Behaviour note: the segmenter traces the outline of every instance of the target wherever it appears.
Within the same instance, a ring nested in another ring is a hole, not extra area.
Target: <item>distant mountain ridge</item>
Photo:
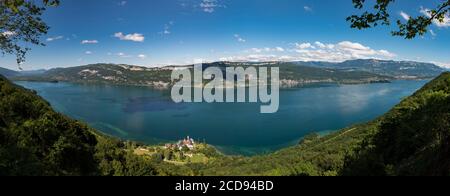
[[[8,78],[12,77],[23,76],[29,76],[43,74],[48,71],[44,69],[34,70],[20,71],[16,71],[5,68],[0,67],[0,75],[1,75]]]
[[[168,87],[171,77],[171,69],[167,68],[149,68],[145,67],[121,64],[94,64],[88,65],[65,68],[57,68],[51,69],[43,73],[29,76],[21,76],[14,78],[15,80],[38,81],[43,81],[52,82],[57,81],[83,83],[100,83],[122,85],[151,86],[151,87],[163,89]]]
[[[6,77],[12,77],[20,75],[20,73],[16,71],[11,70],[4,68],[0,67],[0,75],[2,75]]]
[[[364,59],[359,59],[357,60],[353,60],[345,61],[340,63],[320,62],[296,62],[296,64],[308,66],[334,68],[339,69],[364,71],[377,74],[394,77],[398,79],[410,79],[431,78],[435,77],[448,70],[431,63],[426,63],[410,61],[398,61],[386,60]]]
[[[309,84],[320,83],[355,84],[387,82],[391,80],[400,79],[425,79],[434,78],[447,70],[434,64],[409,61],[390,61],[369,59],[367,60],[360,59],[358,60],[351,60],[339,63],[327,62],[224,62],[204,63],[203,68],[205,69],[212,66],[221,68],[225,76],[226,67],[234,67],[238,66],[246,68],[253,66],[260,66],[271,67],[275,66],[280,68],[280,84],[282,88],[287,88],[298,87]],[[7,76],[17,80],[40,81],[58,81],[82,83],[98,83],[120,85],[148,86],[158,89],[169,89],[174,83],[170,80],[172,71],[178,69],[193,69],[194,65],[156,67],[152,68],[132,65],[118,64],[92,64],[88,65],[65,68],[56,68],[45,71],[21,72]]]
[[[194,65],[178,66],[170,66],[155,68],[151,68],[138,66],[119,64],[94,64],[82,66],[66,68],[58,68],[52,69],[40,74],[29,76],[20,76],[13,79],[17,80],[40,81],[59,81],[89,83],[100,83],[124,85],[132,85],[153,87],[159,89],[166,89],[173,85],[171,78],[172,71],[178,69],[188,69],[193,70]],[[281,62],[259,63],[244,63],[222,62],[206,63],[202,65],[204,69],[211,66],[218,67],[223,70],[225,77],[226,68],[237,66],[247,68],[250,66],[260,66],[271,67],[276,66],[280,68],[280,80],[281,86],[287,88],[300,86],[313,83],[359,84],[364,83],[387,82],[393,78],[363,71],[347,70],[343,70],[332,68],[323,68],[297,65],[294,63]]]

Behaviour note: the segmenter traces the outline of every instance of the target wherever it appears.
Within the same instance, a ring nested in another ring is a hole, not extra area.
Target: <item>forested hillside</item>
[[[4,78],[0,77],[0,175],[117,175],[121,176],[162,175],[295,175],[317,176],[356,175],[450,175],[450,73],[444,73],[410,97],[405,99],[388,113],[371,122],[353,126],[323,137],[316,134],[312,134],[304,138],[298,145],[269,154],[251,157],[219,156],[206,163],[178,165],[165,162],[158,156],[141,156],[135,154],[136,144],[132,142],[123,142],[100,134],[81,123],[70,119],[53,111],[49,104],[32,92],[12,84]]]
[[[15,71],[0,67],[0,75],[2,75],[6,77],[12,77],[17,76],[21,73]]]
[[[405,100],[382,118],[378,132],[372,137],[366,138],[364,142],[353,155],[348,158],[343,175],[435,175],[450,175],[450,73],[445,73]]]
[[[68,175],[72,176],[85,175],[125,175],[129,176],[154,175],[192,175],[189,169],[185,170],[181,167],[177,167],[152,160],[153,159],[135,155],[133,151],[136,144],[129,142],[124,142],[99,134],[82,123],[55,112],[48,103],[31,91],[22,88],[11,83],[0,75],[0,176],[31,175]]]
[[[405,99],[388,113],[371,122],[350,127],[321,138],[316,134],[309,135],[297,146],[292,147],[267,155],[248,158],[240,157],[230,157],[216,161],[203,170],[203,174],[210,175],[340,175],[450,175],[450,73],[444,73],[410,97]]]
[[[96,164],[94,159],[96,140],[95,136],[89,131],[87,127],[53,111],[47,103],[34,94],[10,83],[5,78],[1,77],[0,80],[0,175],[94,175],[97,171]]]

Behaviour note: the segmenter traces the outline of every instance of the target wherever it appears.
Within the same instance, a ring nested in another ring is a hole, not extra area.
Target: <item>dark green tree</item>
[[[412,17],[405,23],[397,19],[398,30],[392,31],[392,35],[397,36],[403,37],[406,39],[412,39],[418,36],[422,36],[428,32],[428,27],[434,23],[432,22],[438,22],[443,23],[447,15],[450,11],[450,0],[440,1],[439,5],[436,8],[431,10],[426,10],[427,14],[420,16],[416,17]],[[364,29],[371,28],[375,27],[379,25],[383,25],[387,26],[391,25],[391,16],[388,10],[390,5],[396,1],[394,0],[376,0],[372,10],[365,10],[362,14],[358,15],[352,15],[346,19],[351,23],[351,28]],[[359,10],[363,10],[366,6],[367,3],[366,0],[353,0],[354,7]]]
[[[19,64],[25,61],[25,55],[31,48],[24,46],[27,42],[36,45],[44,45],[40,40],[43,35],[47,34],[49,28],[46,23],[42,21],[41,16],[48,6],[56,6],[59,4],[59,0],[42,0],[42,3],[35,3],[35,1],[27,0],[0,0],[0,50],[3,55],[8,54],[16,55],[17,63]]]
[[[173,158],[173,152],[170,150],[168,149],[163,152],[164,159],[168,160],[172,160]]]

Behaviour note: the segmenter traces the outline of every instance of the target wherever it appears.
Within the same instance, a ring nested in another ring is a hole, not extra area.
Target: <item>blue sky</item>
[[[372,58],[434,62],[448,66],[450,62],[450,22],[433,24],[430,34],[413,40],[405,40],[399,37],[392,37],[389,32],[396,27],[383,27],[360,31],[351,29],[344,18],[356,12],[349,0],[177,0],[62,0],[60,7],[48,9],[43,18],[51,28],[49,34],[42,39],[48,45],[44,47],[33,47],[28,55],[26,63],[22,66],[25,70],[83,65],[94,63],[120,63],[150,66],[173,64],[185,64],[218,60],[241,61],[301,60],[338,61],[359,58]],[[428,8],[434,8],[439,1],[419,0],[398,0],[391,8],[391,15],[395,18],[405,21],[408,15],[416,16],[422,14]],[[0,67],[16,69],[14,56],[1,56]]]

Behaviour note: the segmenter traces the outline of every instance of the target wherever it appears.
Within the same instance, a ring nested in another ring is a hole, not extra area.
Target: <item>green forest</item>
[[[3,77],[0,77],[0,176],[7,176],[92,176],[101,175],[108,176],[112,175],[117,176],[175,175],[192,175],[190,170],[182,171],[183,168],[178,168],[168,164],[159,163],[151,158],[140,156],[133,153],[134,143],[121,141],[103,135],[80,122],[71,119],[52,110],[51,106],[34,92],[15,85]]]
[[[191,163],[180,165],[167,163],[163,160],[167,153],[160,153],[149,156],[136,154],[135,149],[142,144],[129,141],[123,141],[104,135],[81,122],[73,120],[53,110],[48,102],[39,97],[36,92],[28,90],[13,84],[4,77],[0,77],[0,176],[35,176],[39,175],[50,176],[174,176],[236,176],[244,175],[257,176],[261,175],[268,176],[383,176],[450,175],[450,88],[450,73],[444,73],[425,86],[413,95],[405,99],[386,114],[371,122],[352,126],[325,136],[314,134],[308,135],[297,145],[270,154],[251,157],[225,156],[210,150],[203,153],[210,159],[205,163]]]

